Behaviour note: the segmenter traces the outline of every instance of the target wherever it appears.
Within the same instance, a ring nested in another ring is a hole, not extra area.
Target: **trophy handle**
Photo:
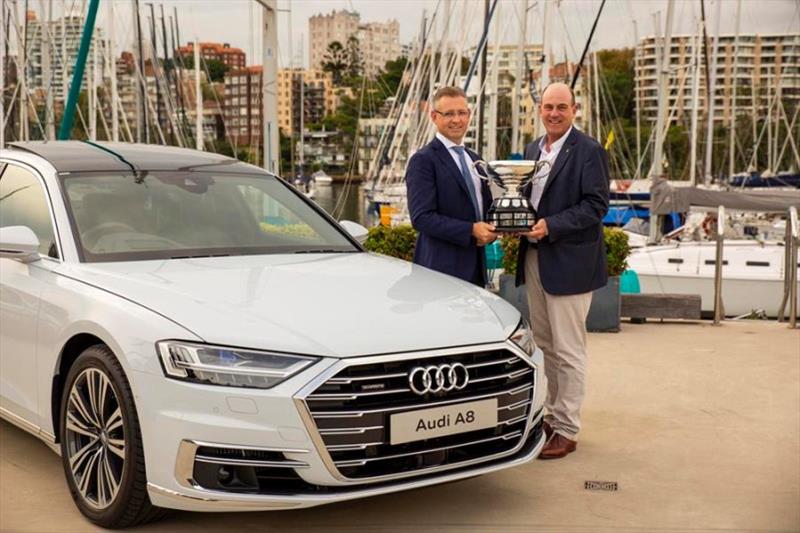
[[[541,161],[536,161],[536,163],[534,171],[523,179],[520,184],[520,187],[524,187],[533,182],[538,181],[542,179],[547,176],[552,168],[550,161],[544,160],[539,160]],[[547,169],[547,174],[546,174],[537,178],[533,177],[542,171],[542,169]]]
[[[507,190],[500,179],[499,175],[493,170],[491,168],[487,162],[483,160],[475,160],[473,163],[476,167],[482,170],[485,175],[478,174],[481,179],[490,183],[494,183],[500,187],[504,190]]]

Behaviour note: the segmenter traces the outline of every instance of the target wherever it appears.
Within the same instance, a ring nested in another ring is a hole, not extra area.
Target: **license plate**
[[[390,444],[393,445],[489,428],[497,426],[497,398],[407,412],[391,415],[390,420]]]

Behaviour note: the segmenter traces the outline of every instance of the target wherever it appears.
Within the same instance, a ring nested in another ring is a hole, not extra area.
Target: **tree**
[[[347,52],[339,41],[332,41],[328,46],[324,58],[323,56],[322,70],[331,73],[333,77],[333,83],[340,86],[344,74],[348,67],[348,59]]]
[[[225,73],[231,68],[229,66],[218,60],[212,59],[201,60],[201,67],[206,68],[208,72],[211,81],[218,82],[223,82]],[[183,68],[190,69],[194,69],[194,59],[192,55],[183,56]]]
[[[359,78],[363,73],[363,62],[360,49],[359,40],[354,36],[352,35],[348,38],[346,51],[347,59],[347,76],[351,79]]]

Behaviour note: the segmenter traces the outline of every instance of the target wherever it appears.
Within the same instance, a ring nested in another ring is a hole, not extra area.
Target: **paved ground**
[[[590,334],[590,388],[584,412],[585,424],[577,452],[560,461],[538,461],[513,469],[469,480],[393,495],[305,510],[247,514],[212,514],[174,513],[165,521],[145,527],[141,531],[269,531],[458,532],[747,531],[800,531],[800,332],[775,322],[728,322],[718,328],[706,323],[624,324],[621,334]],[[35,439],[5,423],[0,423],[0,531],[93,531],[74,508],[67,491],[58,457]],[[618,482],[618,492],[588,491],[583,487],[586,480]]]

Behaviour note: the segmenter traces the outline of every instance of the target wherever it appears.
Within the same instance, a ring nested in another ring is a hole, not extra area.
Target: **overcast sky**
[[[278,0],[279,60],[281,66],[288,66],[290,43],[295,65],[308,60],[308,18],[313,15],[343,9],[359,12],[362,22],[399,20],[401,43],[409,43],[418,35],[424,11],[430,17],[438,5],[440,12],[446,0]],[[158,18],[161,4],[169,17],[177,8],[182,44],[191,39],[227,42],[246,51],[248,65],[262,62],[254,54],[260,44],[261,7],[253,0],[166,0],[154,2]],[[661,28],[665,24],[667,0],[608,0],[600,19],[593,44],[593,49],[627,47],[635,43],[635,26],[640,37],[654,34],[655,28],[654,13],[661,11]],[[566,55],[573,60],[578,59],[602,0],[561,0],[553,1],[546,31],[552,36],[553,52],[561,59]],[[800,0],[741,0],[741,33],[800,33]],[[466,34],[468,44],[476,44],[482,18],[484,0],[451,0],[457,11],[451,16],[450,35]],[[505,43],[516,43],[519,34],[521,1],[500,0],[493,30],[498,31]],[[713,33],[718,12],[721,33],[734,33],[738,0],[705,0],[709,31]],[[700,0],[675,0],[673,34],[693,32],[700,14]],[[115,28],[117,45],[129,50],[133,37],[130,0],[113,0],[115,7]],[[545,1],[529,1],[527,42],[542,42]],[[65,6],[80,10],[87,0],[52,0],[55,17],[59,16]],[[101,0],[97,26],[108,36],[108,0]],[[48,0],[29,0],[29,6],[42,16],[42,6]],[[149,10],[147,0],[140,0],[145,32]]]

